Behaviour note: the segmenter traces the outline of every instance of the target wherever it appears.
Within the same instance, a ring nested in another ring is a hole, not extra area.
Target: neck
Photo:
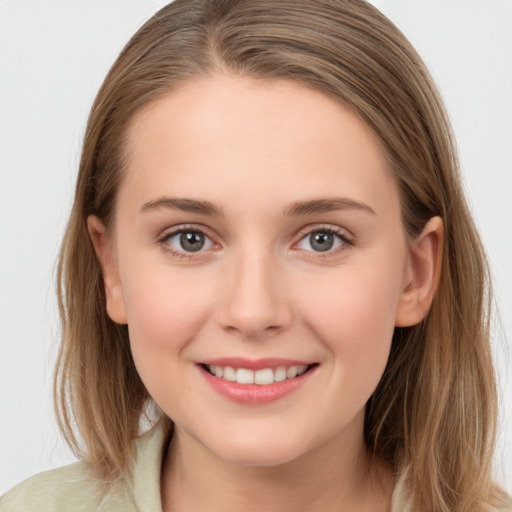
[[[233,464],[220,458],[200,445],[178,427],[174,433],[164,460],[162,474],[162,503],[164,512],[197,512],[206,510],[210,512],[269,511],[289,512],[300,510],[328,512],[332,511],[385,512],[390,510],[391,495],[394,483],[390,469],[384,464],[371,461],[362,440],[349,448],[338,445],[337,440],[329,440],[313,452],[304,454],[289,462],[272,466],[254,466]],[[339,457],[333,457],[332,453],[339,453]]]

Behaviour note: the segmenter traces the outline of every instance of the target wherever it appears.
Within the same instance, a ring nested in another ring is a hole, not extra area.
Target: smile
[[[231,401],[243,404],[252,405],[263,404],[275,401],[301,388],[311,377],[315,373],[319,365],[318,363],[307,364],[306,362],[277,359],[248,360],[241,358],[224,358],[200,362],[198,365],[204,378],[214,391]]]
[[[231,382],[248,385],[253,384],[265,386],[297,377],[308,371],[309,365],[305,365],[280,366],[276,368],[266,368],[255,370],[244,368],[234,368],[229,366],[209,365],[205,365],[206,370],[213,376]]]

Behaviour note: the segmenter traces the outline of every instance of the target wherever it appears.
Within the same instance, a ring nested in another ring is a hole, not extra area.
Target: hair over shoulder
[[[491,354],[489,327],[491,289],[485,254],[463,194],[451,128],[440,97],[423,62],[401,32],[376,9],[363,0],[176,0],[155,14],[130,40],[108,73],[92,107],[84,139],[73,208],[61,250],[58,273],[59,303],[63,329],[53,391],[61,430],[76,454],[86,459],[103,479],[112,479],[125,474],[133,440],[138,436],[141,419],[152,401],[138,375],[130,351],[127,326],[114,324],[107,315],[101,270],[87,230],[87,216],[94,214],[112,228],[117,192],[124,174],[127,126],[139,110],[186,82],[220,72],[237,74],[266,80],[281,79],[293,80],[327,94],[358,114],[384,148],[389,168],[399,185],[404,230],[411,241],[433,215],[442,217],[445,235],[441,280],[430,311],[420,325],[395,329],[390,357],[380,384],[366,406],[364,437],[370,454],[389,463],[400,476],[394,510],[453,512],[504,510],[512,504],[491,478],[497,413],[496,385]]]

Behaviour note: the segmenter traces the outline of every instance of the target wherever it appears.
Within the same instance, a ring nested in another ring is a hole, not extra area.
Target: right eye
[[[161,241],[165,248],[175,255],[195,253],[210,249],[215,246],[213,242],[205,233],[196,229],[184,229],[182,228],[171,233],[165,236]]]

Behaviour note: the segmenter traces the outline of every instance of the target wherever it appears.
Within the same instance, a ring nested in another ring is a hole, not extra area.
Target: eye
[[[307,251],[322,252],[334,251],[344,245],[352,245],[351,241],[343,234],[331,228],[324,228],[309,232],[308,234],[301,239],[297,245],[299,249],[305,250]]]
[[[210,238],[204,233],[196,229],[181,229],[179,230],[167,235],[162,239],[162,243],[166,245],[168,249],[175,253],[193,253],[212,248],[214,244]]]

